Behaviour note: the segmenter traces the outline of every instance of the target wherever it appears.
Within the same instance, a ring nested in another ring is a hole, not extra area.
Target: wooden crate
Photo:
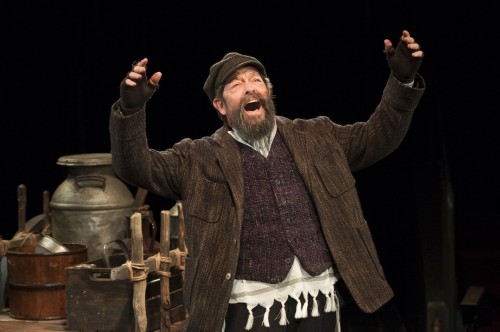
[[[132,305],[133,297],[133,281],[127,280],[110,280],[111,268],[107,268],[103,259],[99,259],[82,264],[69,267],[65,270],[67,298],[67,329],[83,331],[130,332],[135,332],[135,319]],[[147,278],[146,297],[147,331],[159,330],[161,321],[160,314],[161,303],[160,296],[160,278],[156,272],[149,272]],[[171,303],[170,318],[171,324],[186,319],[186,313],[183,305],[182,294],[182,274],[177,268],[171,267],[170,290]],[[127,258],[122,254],[114,254],[109,256],[110,266],[117,267],[125,263]]]

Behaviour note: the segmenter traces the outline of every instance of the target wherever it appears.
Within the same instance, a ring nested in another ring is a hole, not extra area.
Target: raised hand
[[[120,95],[121,101],[120,101],[122,110],[128,113],[136,111],[142,107],[152,96],[159,87],[159,82],[163,73],[159,72],[154,73],[148,81],[146,70],[147,71],[148,58],[143,58],[142,60],[132,65],[132,69],[122,81],[120,85]]]
[[[394,76],[403,83],[409,83],[413,82],[421,64],[424,53],[420,48],[420,46],[414,39],[407,30],[404,30],[396,48],[394,48],[392,42],[386,38],[384,41],[385,50],[384,51],[390,68]]]

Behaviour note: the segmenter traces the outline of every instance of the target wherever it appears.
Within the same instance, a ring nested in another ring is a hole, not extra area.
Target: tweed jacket
[[[185,270],[184,304],[189,312],[187,331],[221,331],[228,306],[239,253],[244,204],[242,168],[236,141],[228,133],[229,127],[223,126],[210,136],[197,139],[183,139],[168,149],[161,151],[149,148],[146,135],[146,109],[125,117],[118,113],[118,100],[112,107],[109,126],[113,167],[117,175],[130,184],[167,198],[182,201],[186,226],[186,242],[188,249]],[[367,121],[344,125],[337,124],[326,116],[291,120],[282,116],[277,116],[277,128],[293,158],[316,208],[323,231],[337,270],[358,306],[367,313],[372,313],[392,298],[393,292],[385,277],[367,222],[364,217],[352,173],[375,163],[395,150],[400,144],[408,129],[414,112],[425,90],[425,81],[418,75],[413,87],[407,87],[390,75],[383,91],[381,100]]]

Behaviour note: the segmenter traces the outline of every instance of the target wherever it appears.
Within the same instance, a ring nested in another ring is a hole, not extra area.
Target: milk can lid
[[[111,157],[111,153],[90,153],[86,154],[79,154],[63,156],[58,159],[57,164],[65,166],[90,166],[107,165],[111,165],[112,163]]]

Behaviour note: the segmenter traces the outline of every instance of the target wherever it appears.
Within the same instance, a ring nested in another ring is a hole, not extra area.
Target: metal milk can
[[[64,243],[77,243],[86,245],[88,250],[88,259],[92,260],[102,258],[104,244],[116,240],[120,240],[129,236],[129,217],[133,214],[134,204],[134,198],[127,186],[113,172],[110,153],[93,153],[63,156],[58,159],[57,164],[67,167],[67,177],[55,190],[50,201],[52,237],[57,240]]]

